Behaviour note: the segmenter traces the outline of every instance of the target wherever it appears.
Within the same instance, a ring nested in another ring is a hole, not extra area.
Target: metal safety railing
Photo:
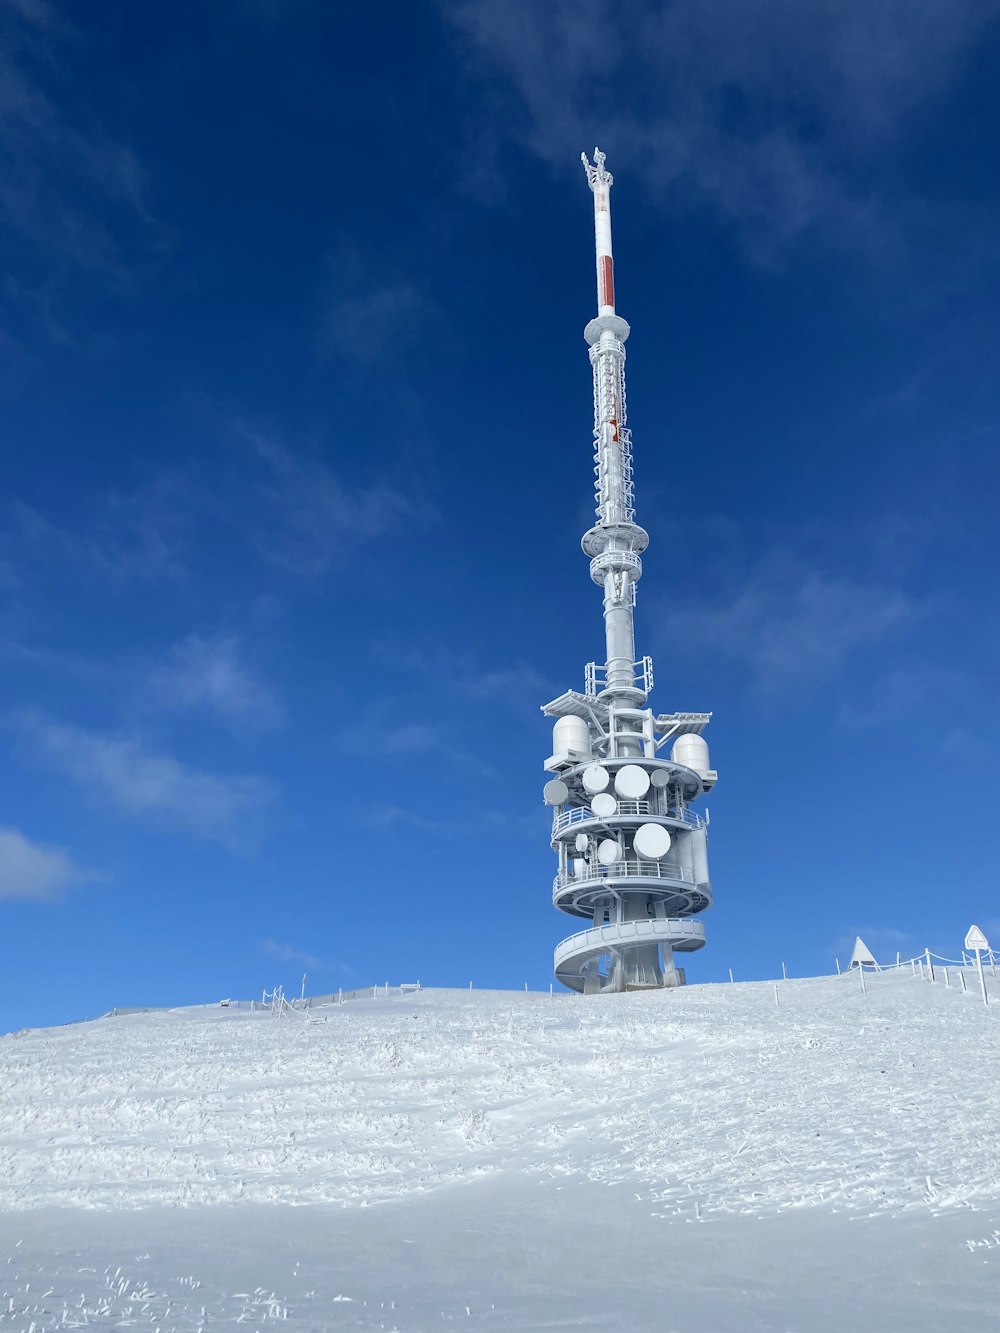
[[[558,873],[553,882],[554,890],[591,881],[634,877],[670,880],[694,885],[698,883],[691,868],[671,862],[646,860],[634,858],[624,858],[610,865],[586,863],[579,874],[570,870]]]
[[[590,662],[585,665],[585,694],[589,697],[595,697],[607,686],[606,665]],[[633,664],[633,684],[647,695],[652,691],[654,682],[652,658],[647,655]]]
[[[625,816],[645,816],[666,818],[682,823],[689,828],[699,828],[704,826],[704,818],[696,812],[689,809],[657,811],[652,802],[640,800],[624,799],[617,801],[617,814]],[[601,817],[594,814],[590,807],[581,806],[562,809],[554,814],[552,834],[555,836],[566,828],[583,822],[594,821],[602,822]]]

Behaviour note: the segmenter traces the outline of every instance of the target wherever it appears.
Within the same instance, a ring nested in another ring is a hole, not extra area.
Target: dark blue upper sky
[[[618,305],[633,327],[628,374],[639,519],[652,535],[637,611],[637,646],[656,660],[656,708],[712,709],[714,906],[692,980],[826,970],[859,930],[882,956],[929,945],[952,954],[971,919],[1000,932],[993,811],[997,782],[997,452],[1000,259],[1000,4],[995,0],[722,0],[328,4],[250,0],[228,5],[0,0],[0,431],[2,435],[0,904],[6,980],[0,1027],[58,1021],[121,1004],[185,1002],[297,983],[305,967],[314,990],[385,980],[547,986],[552,944],[573,926],[550,909],[552,862],[540,792],[550,735],[538,705],[582,680],[583,663],[603,653],[601,606],[578,541],[590,519],[590,371],[581,329],[594,310],[591,203],[578,155],[600,143],[612,168]]]

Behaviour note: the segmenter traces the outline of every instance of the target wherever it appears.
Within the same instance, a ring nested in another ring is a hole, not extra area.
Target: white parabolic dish
[[[610,776],[607,770],[598,764],[588,765],[582,775],[582,782],[585,789],[589,794],[595,794],[603,791],[609,786]]]
[[[671,836],[668,830],[659,824],[648,823],[640,826],[634,834],[633,844],[636,851],[642,858],[657,860],[666,855],[671,845]]]
[[[594,815],[603,819],[613,816],[617,810],[617,802],[613,796],[605,792],[594,796],[591,803],[591,808]]]
[[[589,840],[586,834],[582,833],[577,833],[575,841],[575,848],[578,853],[585,853],[588,847]]]
[[[615,863],[621,858],[622,852],[619,843],[614,839],[605,839],[600,842],[598,846],[598,859],[604,865],[610,866]]]
[[[615,788],[622,797],[629,799],[640,799],[647,793],[650,783],[649,777],[645,770],[634,764],[629,764],[619,769],[615,777]]]

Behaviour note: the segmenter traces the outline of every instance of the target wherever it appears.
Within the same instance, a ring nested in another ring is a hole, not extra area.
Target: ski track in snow
[[[258,1205],[336,1205],[346,1210],[487,1187],[540,1201],[576,1187],[626,1200],[647,1231],[684,1221],[723,1224],[811,1209],[863,1218],[936,1218],[999,1203],[1000,1008],[901,972],[870,977],[865,997],[856,976],[779,983],[779,1006],[771,983],[695,986],[676,992],[581,998],[448,990],[354,1002],[285,1018],[221,1008],[132,1015],[0,1038],[0,1209],[13,1236],[18,1211],[67,1219],[133,1210],[218,1216],[224,1228],[238,1214],[260,1216]],[[51,1260],[11,1250],[0,1274],[0,1328],[125,1327],[196,1330],[211,1322],[253,1326],[290,1317],[290,1296],[266,1286],[198,1295],[203,1271],[165,1275],[163,1263],[85,1267],[63,1249]],[[326,1289],[320,1318],[304,1276],[292,1284],[299,1326],[395,1329],[394,1301]],[[969,1262],[988,1263],[1000,1252],[1000,1232],[970,1214],[960,1242]],[[436,1322],[476,1320],[460,1301],[435,1313]],[[533,1327],[491,1320],[480,1312],[482,1327]]]

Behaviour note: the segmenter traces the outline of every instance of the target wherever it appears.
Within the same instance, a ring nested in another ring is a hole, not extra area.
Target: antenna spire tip
[[[581,159],[588,177],[588,182],[592,189],[598,184],[610,186],[613,182],[613,176],[605,168],[606,154],[595,146],[594,153],[594,165],[591,164],[585,152],[581,153]]]

